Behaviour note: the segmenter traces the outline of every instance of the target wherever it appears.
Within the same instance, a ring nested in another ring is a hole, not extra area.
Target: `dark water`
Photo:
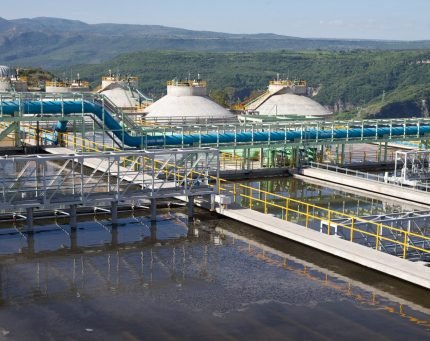
[[[151,225],[146,216],[124,216],[116,228],[111,225],[107,217],[80,221],[78,230],[72,234],[65,221],[43,222],[43,226],[36,226],[34,236],[22,235],[15,229],[5,226],[0,233],[0,340],[75,340],[206,339],[358,339],[427,339],[430,335],[430,292],[389,278],[247,226],[199,210],[195,222],[189,224],[181,209],[159,211],[157,224]]]
[[[400,212],[408,210],[411,210],[410,205],[406,205],[387,199],[381,199],[345,191],[340,189],[331,188],[329,184],[325,185],[319,183],[315,183],[292,177],[284,177],[278,178],[262,179],[250,181],[241,181],[241,183],[251,187],[293,198],[302,201],[341,212],[358,216],[375,214]]]

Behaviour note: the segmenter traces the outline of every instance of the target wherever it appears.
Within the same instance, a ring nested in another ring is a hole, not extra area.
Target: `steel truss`
[[[203,149],[185,149],[142,151],[90,153],[79,153],[68,155],[39,155],[0,157],[0,211],[20,210],[24,208],[59,209],[69,205],[97,206],[114,202],[133,202],[140,199],[154,199],[181,196],[189,197],[216,193],[219,176],[219,150],[210,148]],[[209,184],[210,180],[216,182],[213,186]]]

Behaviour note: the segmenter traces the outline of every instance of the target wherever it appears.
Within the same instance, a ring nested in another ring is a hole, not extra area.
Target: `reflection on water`
[[[193,338],[216,339],[222,338],[261,339],[329,339],[338,338],[359,339],[385,336],[393,339],[427,337],[430,329],[430,299],[425,297],[428,292],[385,277],[279,238],[226,219],[221,219],[206,212],[200,212],[194,223],[189,223],[181,210],[162,210],[156,224],[151,225],[147,217],[137,216],[122,217],[118,226],[112,226],[108,220],[81,221],[77,230],[73,231],[62,221],[36,226],[33,235],[21,234],[18,229],[4,227],[0,234],[0,338],[21,340],[77,338],[94,339],[189,339]]]
[[[389,200],[374,199],[361,195],[351,193],[316,184],[292,177],[285,177],[281,178],[275,178],[255,180],[240,183],[272,193],[278,194],[323,207],[348,214],[361,216],[374,214],[400,212],[406,210],[402,204],[394,203]]]

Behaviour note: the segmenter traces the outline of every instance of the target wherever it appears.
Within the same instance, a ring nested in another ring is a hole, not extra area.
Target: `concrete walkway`
[[[311,168],[307,168],[300,170],[300,174],[305,176],[330,182],[364,190],[381,194],[382,193],[388,196],[414,202],[426,205],[430,205],[430,192],[426,192],[412,189],[412,188],[403,187],[396,185],[379,182],[341,173],[328,170]]]
[[[409,261],[354,243],[333,236],[329,236],[293,223],[285,221],[270,215],[243,208],[233,208],[225,209],[221,207],[216,209],[218,213],[229,218],[245,223],[249,225],[277,235],[300,243],[328,253],[341,258],[381,272],[425,288],[430,289],[430,268],[422,264]]]
[[[425,288],[430,289],[430,269],[421,264],[409,261],[357,244],[337,238],[333,236],[329,236],[293,223],[285,221],[268,214],[264,214],[253,210],[242,208],[231,208],[227,209],[219,207],[215,209],[221,215],[277,235],[300,243],[372,269],[379,271],[386,274],[406,281]],[[58,154],[67,154],[74,153],[69,150],[64,148],[54,148],[54,150],[47,150],[47,152]],[[97,159],[92,160],[85,165],[92,168],[96,167]],[[208,208],[211,204],[204,202],[195,202],[200,206]],[[177,198],[186,201],[186,197],[179,197]],[[112,175],[117,175],[113,170]],[[120,167],[120,174],[122,170]]]
[[[371,192],[366,190],[340,184],[332,182],[329,182],[311,177],[298,174],[294,174],[293,177],[301,180],[307,183],[314,184],[318,186],[325,187],[361,196],[372,199],[379,200],[383,201],[391,205],[397,205],[402,207],[402,210],[410,211],[419,210],[429,210],[430,206],[424,204],[413,202],[409,200],[398,198],[381,193]]]

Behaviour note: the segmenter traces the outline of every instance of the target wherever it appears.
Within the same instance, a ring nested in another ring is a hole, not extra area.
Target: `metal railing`
[[[217,176],[208,176],[217,169],[219,163],[218,150],[208,148],[204,149],[176,150],[92,153],[90,154],[80,153],[69,155],[35,155],[0,158],[0,210],[18,210],[25,207],[46,208],[75,204],[92,206],[113,201],[126,202],[142,199],[150,199],[181,196],[189,196],[213,194],[217,187],[209,185],[209,181],[217,181]],[[89,172],[86,167],[93,168]]]
[[[265,213],[276,214],[282,219],[296,223],[325,233],[329,235],[339,235],[340,228],[347,232],[345,239],[354,242],[359,242],[365,235],[367,245],[385,253],[386,249],[382,246],[385,241],[397,246],[396,253],[401,249],[401,256],[406,259],[413,253],[415,258],[417,252],[426,255],[430,255],[430,250],[418,245],[430,245],[430,237],[413,230],[405,230],[386,225],[381,222],[376,222],[326,208],[249,186],[228,181],[215,176],[209,176],[205,173],[204,180],[197,180],[213,188],[213,193],[217,193],[232,196],[235,203],[245,207]],[[146,157],[144,164],[152,166],[152,172],[157,171],[157,176],[164,174],[165,179],[174,176],[183,185],[203,175],[199,169],[191,169],[185,172],[182,164],[172,159],[162,161],[154,159],[151,163]],[[67,134],[63,134],[68,137],[63,141],[67,146],[75,149],[80,147],[86,151],[108,150],[108,147],[103,144],[77,137],[70,138]],[[142,164],[142,161],[137,161],[135,156],[127,155],[119,153],[118,163],[123,167],[128,167]],[[369,174],[329,165],[319,165],[325,169],[345,170],[345,174],[358,174],[366,178]],[[233,156],[225,155],[226,160]],[[214,180],[216,184],[209,184]],[[219,172],[219,159],[217,163]],[[366,225],[366,229],[360,227]],[[382,182],[383,177],[379,176]]]
[[[430,257],[430,249],[418,245],[430,245],[430,236],[424,235],[414,230],[406,230],[389,226],[383,223],[371,221],[362,218],[284,196],[249,186],[220,179],[218,193],[232,197],[235,204],[267,214],[273,214],[281,219],[302,225],[306,228],[311,228],[327,235],[335,235],[343,238],[348,241],[357,243],[363,236],[367,236],[367,245],[378,251],[386,252],[386,249],[382,247],[383,242],[388,242],[399,247],[395,251],[401,250],[400,256],[406,260],[413,253],[415,259],[417,251],[424,257]],[[347,232],[342,235],[338,234],[339,228]],[[356,224],[365,224],[368,228],[364,229]],[[348,223],[338,222],[347,219]],[[389,236],[386,232],[389,231]]]
[[[356,121],[316,121],[261,122],[213,122],[202,120],[198,123],[190,125],[188,121],[185,130],[183,123],[166,122],[170,127],[147,129],[143,132],[143,128],[138,126],[121,113],[119,114],[114,112],[112,117],[123,123],[120,135],[126,133],[135,137],[141,137],[142,144],[145,145],[145,136],[150,138],[155,137],[165,140],[160,143],[160,147],[188,147],[191,143],[196,147],[215,146],[226,149],[236,146],[244,147],[261,146],[269,146],[283,148],[287,146],[292,147],[358,143],[376,143],[408,140],[427,139],[430,128],[430,118],[411,119],[370,120]],[[91,102],[102,101],[102,96],[98,94],[84,94],[80,93],[64,94],[44,94],[24,93],[20,94],[0,94],[0,112],[0,116],[4,120],[3,110],[9,100],[19,102],[14,119],[29,117],[25,107],[29,101],[40,101],[40,113],[35,113],[44,117],[44,108],[49,105],[50,101],[63,101],[67,106],[67,101],[83,102],[87,101]],[[84,104],[81,109],[73,115],[85,116]],[[65,117],[64,112],[49,114],[53,117]],[[167,141],[165,137],[175,135],[175,139]],[[223,137],[228,133],[230,137],[227,141],[223,141]],[[202,139],[207,134],[211,135],[209,139]],[[192,142],[187,137],[194,134]],[[113,131],[105,127],[101,128],[106,131]],[[247,134],[246,138],[241,137],[243,133]]]
[[[167,84],[167,86],[177,86],[192,87],[196,86],[197,87],[207,87],[207,82],[202,80],[170,80],[166,82]]]
[[[413,187],[399,182],[394,182],[388,181],[388,179],[385,175],[368,173],[369,172],[362,172],[357,170],[353,170],[346,168],[339,167],[335,165],[320,163],[310,162],[308,167],[315,169],[320,169],[345,175],[367,180],[368,181],[376,182],[395,187],[400,187],[419,192],[430,192],[430,186],[426,185],[422,185],[418,184]]]
[[[394,162],[395,158],[395,149],[391,149],[386,152],[382,151],[375,150],[351,151],[345,151],[342,157],[340,150],[336,153],[331,150],[327,150],[322,158],[327,161],[338,163],[347,164],[361,163],[372,162]]]

